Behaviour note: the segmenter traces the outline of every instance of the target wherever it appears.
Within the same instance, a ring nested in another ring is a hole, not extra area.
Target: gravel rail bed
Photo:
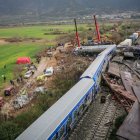
[[[96,98],[90,106],[86,113],[84,115],[79,122],[76,127],[70,135],[68,139],[69,140],[104,140],[108,139],[110,133],[112,129],[113,124],[115,120],[118,116],[122,115],[123,113],[122,109],[115,100],[112,100],[111,95],[112,94],[104,93],[101,93],[97,94]],[[106,102],[101,104],[100,101],[100,99],[102,95],[105,95],[106,97]]]

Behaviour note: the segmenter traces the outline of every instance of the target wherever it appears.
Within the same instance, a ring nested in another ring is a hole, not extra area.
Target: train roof
[[[63,96],[51,107],[44,113],[33,123],[19,136],[18,136],[16,140],[30,140],[34,139],[39,140],[45,140],[50,137],[50,136],[52,133],[60,124],[64,119],[70,112],[79,102],[86,94],[91,88],[94,84],[94,81],[90,79],[82,79],[75,85]]]
[[[96,72],[100,66],[103,61],[105,56],[103,55],[99,56],[97,56],[97,57],[91,64],[87,69],[81,76],[80,79],[85,78],[89,78],[93,79],[94,76]]]
[[[116,44],[115,44],[108,46],[104,51],[99,54],[100,55],[106,55],[112,51],[112,50],[116,48]]]
[[[99,49],[97,48],[105,49],[110,45],[95,45],[93,46],[81,46],[82,49],[92,49],[96,48]]]
[[[92,80],[94,76],[100,66],[105,58],[106,54],[110,53],[112,50],[116,48],[116,47],[115,43],[114,45],[108,45],[107,49],[106,49],[101,53],[97,56],[97,57],[91,64],[87,69],[81,76],[80,79],[81,77],[81,79],[86,77],[87,78],[92,78]]]

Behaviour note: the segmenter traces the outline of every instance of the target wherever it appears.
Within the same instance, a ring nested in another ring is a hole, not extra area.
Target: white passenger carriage
[[[94,88],[95,84],[94,84],[93,80],[86,79],[82,79],[63,96],[50,108],[42,115],[20,135],[17,139],[18,140],[56,140],[62,138],[60,139],[67,137],[68,133],[75,125],[77,121],[81,116],[83,113],[87,108],[94,98],[94,92],[95,92]]]
[[[89,78],[93,79],[96,85],[96,89],[98,92],[99,86],[99,84],[101,80],[101,73],[105,70],[107,65],[109,61],[112,56],[112,55],[115,51],[116,49],[116,45],[111,45],[113,46],[110,46],[98,55],[97,57],[87,69],[82,75],[80,78],[80,79],[85,78]]]
[[[88,107],[92,101],[93,101],[96,94],[98,92],[99,84],[101,80],[101,73],[105,68],[109,60],[116,49],[116,45],[112,45],[105,50],[101,53],[99,54],[95,60],[83,74],[80,78],[79,82],[76,84],[63,96],[51,107],[42,115],[32,124],[15,140],[61,140],[66,138],[71,130],[73,129],[77,122],[81,117],[84,112]]]

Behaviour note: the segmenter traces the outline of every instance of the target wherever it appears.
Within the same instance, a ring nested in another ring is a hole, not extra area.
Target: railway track
[[[91,105],[88,110],[83,117],[79,122],[77,125],[77,126],[71,134],[68,140],[105,140],[107,139],[109,135],[111,130],[112,130],[112,125],[115,118],[119,116],[119,115],[123,112],[119,113],[120,109],[114,100],[111,99],[111,94],[104,93],[106,94],[103,95],[106,95],[106,103],[102,104],[100,102],[100,98],[103,94],[101,93],[99,94],[98,94],[95,100]]]

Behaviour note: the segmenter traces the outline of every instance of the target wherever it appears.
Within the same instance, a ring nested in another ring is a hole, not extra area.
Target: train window
[[[71,127],[70,126],[72,122],[72,118],[73,117],[69,116],[66,126],[66,133],[68,133],[70,131]]]
[[[75,110],[74,113],[74,118],[77,119],[77,110]]]
[[[88,99],[89,101],[91,97],[91,94],[89,94]]]
[[[68,118],[67,125],[67,126],[71,126],[70,125],[72,121],[72,117],[71,116]]]
[[[79,113],[82,113],[83,111],[83,103],[79,108]]]
[[[62,126],[59,132],[59,136],[62,137],[64,133],[64,126]]]
[[[57,140],[58,138],[58,132],[57,132],[52,139],[53,140]]]

